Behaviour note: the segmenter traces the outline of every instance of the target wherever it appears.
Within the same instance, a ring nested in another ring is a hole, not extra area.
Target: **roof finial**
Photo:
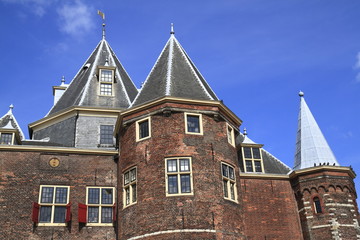
[[[246,137],[247,133],[247,129],[245,127],[243,133]]]
[[[299,96],[302,97],[304,96],[304,91],[303,93],[300,89],[299,94]]]
[[[105,14],[99,10],[98,11],[97,13],[99,13],[97,14],[101,16],[103,20],[102,27],[102,39],[105,40]]]
[[[62,76],[61,83],[61,85],[64,85],[65,83],[65,78],[66,77]]]
[[[174,35],[175,34],[174,29],[174,25],[175,24],[171,23],[171,30],[170,34]]]
[[[9,107],[9,108],[11,112],[14,107],[12,103]]]

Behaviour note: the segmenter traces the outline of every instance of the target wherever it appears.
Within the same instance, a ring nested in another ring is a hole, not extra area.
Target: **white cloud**
[[[95,11],[92,7],[85,4],[81,0],[77,0],[72,3],[68,3],[57,9],[57,13],[59,14],[60,20],[60,30],[66,33],[76,37],[80,37],[92,30],[94,27],[94,23],[93,18]]]
[[[357,60],[354,67],[356,69],[360,69],[360,52],[358,52],[357,56]]]

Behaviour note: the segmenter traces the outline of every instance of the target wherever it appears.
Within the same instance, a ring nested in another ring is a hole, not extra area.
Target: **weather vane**
[[[103,21],[102,26],[103,27],[102,30],[102,38],[105,39],[105,14],[99,10],[97,11],[98,15],[100,15]]]

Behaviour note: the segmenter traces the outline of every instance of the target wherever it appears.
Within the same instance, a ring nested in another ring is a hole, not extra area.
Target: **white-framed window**
[[[150,117],[146,117],[146,118],[136,121],[136,141],[139,141],[147,139],[151,137],[151,119]]]
[[[243,146],[242,149],[243,158],[244,168],[245,172],[252,172],[263,173],[264,170],[261,152],[260,148],[258,147]]]
[[[320,199],[318,196],[316,196],[311,200],[313,200],[314,210],[314,211],[316,214],[320,214],[323,213],[322,206]]]
[[[191,157],[176,157],[172,158],[165,158],[166,188],[166,196],[187,195],[193,195],[192,169]]]
[[[114,127],[113,125],[100,125],[100,145],[113,145],[114,143],[114,139],[113,135]]]
[[[69,210],[69,193],[70,189],[69,186],[60,186],[44,185],[40,186],[39,202],[38,225],[41,226],[65,226],[66,224],[67,213]]]
[[[99,95],[108,96],[113,96],[113,92],[114,74],[114,70],[112,69],[100,69],[99,72],[99,80],[100,88]]]
[[[230,165],[225,163],[221,163],[221,167],[223,186],[223,190],[224,198],[230,200],[237,202],[237,195],[236,184],[235,169],[234,167]]]
[[[130,169],[123,174],[123,206],[124,208],[137,202],[137,169],[138,168],[134,167]]]
[[[0,144],[9,145],[13,145],[14,143],[14,133],[6,133],[2,132],[2,134],[0,131]]]
[[[234,128],[232,127],[228,124],[227,125],[227,137],[229,144],[230,144],[235,147],[235,139]]]
[[[103,187],[95,186],[93,187],[86,187],[86,194],[87,216],[87,226],[96,225],[113,225],[113,221],[114,217],[113,214],[115,214],[114,208],[115,200],[115,187]]]
[[[186,113],[184,114],[185,118],[185,132],[188,134],[202,135],[203,133],[202,119],[202,115],[200,114],[190,113]]]

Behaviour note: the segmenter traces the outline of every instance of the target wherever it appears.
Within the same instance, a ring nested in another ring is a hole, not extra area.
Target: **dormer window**
[[[113,92],[114,74],[114,70],[116,69],[110,68],[112,69],[106,68],[100,68],[99,71],[99,76],[100,90],[99,95],[106,96],[113,96]]]
[[[0,144],[11,145],[13,145],[13,135],[15,134],[11,133],[0,133]]]
[[[263,167],[262,158],[259,147],[255,147],[246,146],[242,147],[243,155],[243,159],[245,168],[245,172],[253,172],[262,173],[263,171]]]

